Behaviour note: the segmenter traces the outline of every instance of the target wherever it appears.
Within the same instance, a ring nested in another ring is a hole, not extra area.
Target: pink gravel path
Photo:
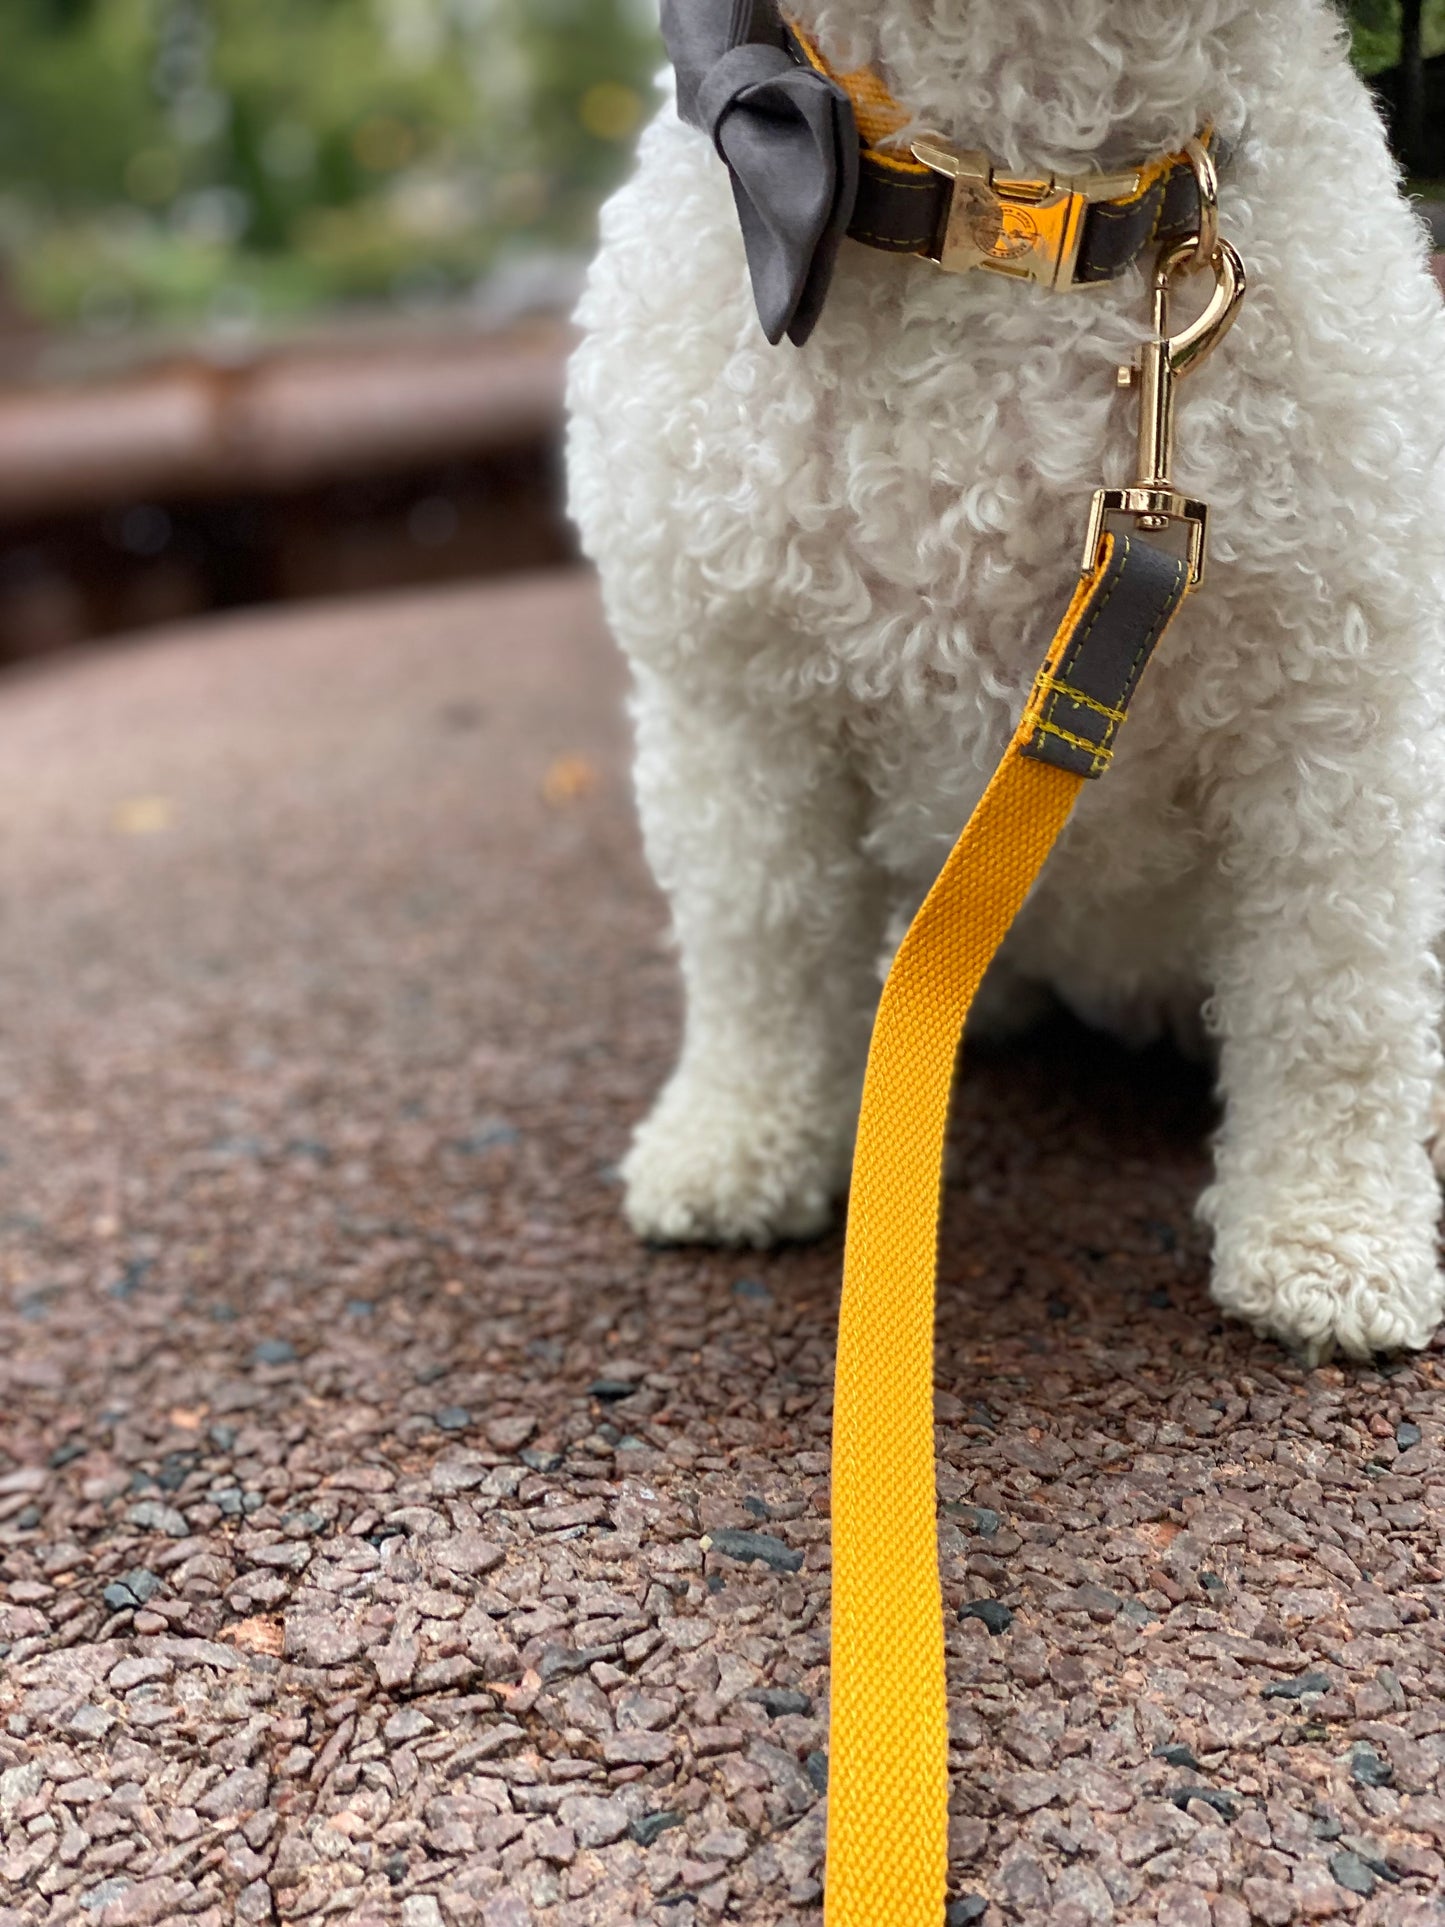
[[[619,1222],[613,1165],[674,1050],[677,1002],[659,903],[641,869],[627,795],[619,674],[582,574],[230,622],[45,665],[0,687],[0,1925],[326,1920],[430,1927],[817,1925],[826,1755],[829,1383],[839,1242],[763,1257],[641,1250]],[[1445,1413],[1439,1354],[1386,1369],[1310,1372],[1212,1315],[1191,1204],[1205,1168],[1208,1092],[1169,1055],[1128,1058],[1064,1026],[965,1078],[945,1225],[938,1432],[955,1771],[951,1922],[1212,1927],[1346,1918],[1381,1927],[1445,1921],[1445,1662],[1441,1639]]]

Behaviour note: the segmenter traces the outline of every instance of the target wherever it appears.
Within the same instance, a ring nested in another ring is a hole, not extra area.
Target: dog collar
[[[1020,177],[1000,172],[982,152],[961,151],[928,136],[900,153],[896,138],[911,118],[871,68],[835,73],[806,32],[771,0],[662,0],[662,32],[676,73],[679,114],[709,135],[729,169],[760,321],[770,342],[807,340],[822,310],[843,236],[889,253],[923,256],[950,273],[983,270],[1061,290],[1099,285],[1120,278],[1149,254],[1201,232],[1201,172],[1212,173],[1220,146],[1209,134],[1179,152],[1118,172]]]

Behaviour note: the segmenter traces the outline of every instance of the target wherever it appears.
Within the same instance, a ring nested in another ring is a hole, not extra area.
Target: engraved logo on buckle
[[[965,218],[970,236],[980,253],[988,258],[1002,262],[1016,261],[1034,252],[1040,241],[1039,225],[1026,208],[1006,205],[996,197],[975,194],[970,197]]]

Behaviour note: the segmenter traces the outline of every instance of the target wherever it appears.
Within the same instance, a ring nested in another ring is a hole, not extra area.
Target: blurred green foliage
[[[1353,37],[1356,62],[1367,75],[1391,67],[1398,60],[1400,49],[1400,0],[1349,0],[1348,9]],[[1424,0],[1424,42],[1426,56],[1445,51],[1445,0]]]
[[[244,319],[346,301],[386,299],[422,302],[454,294],[523,249],[584,247],[598,200],[624,169],[660,57],[648,0],[5,0],[0,49],[0,256],[20,305],[45,319],[79,318],[102,330],[140,320]]]
[[[526,252],[585,248],[599,199],[624,170],[660,58],[652,0],[5,0],[0,49],[0,273],[23,308],[46,321],[78,320],[100,332],[148,322],[239,324],[345,302],[449,299]],[[1356,55],[1369,72],[1398,55],[1398,0],[1352,0]],[[1445,0],[1427,0],[1427,52],[1445,46]]]

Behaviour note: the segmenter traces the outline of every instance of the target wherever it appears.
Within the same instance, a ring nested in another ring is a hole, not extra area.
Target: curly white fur
[[[1436,1183],[1426,1145],[1440,1057],[1441,684],[1445,661],[1445,318],[1375,114],[1322,0],[798,0],[797,10],[839,66],[871,61],[924,125],[1017,171],[1109,165],[1179,146],[1208,118],[1235,144],[1223,195],[1224,226],[1250,266],[1253,292],[1235,335],[1181,395],[1179,481],[1216,510],[1211,580],[1180,616],[1143,685],[1108,780],[1090,786],[1002,954],[987,1001],[1007,1021],[1045,985],[1089,1019],[1136,1036],[1202,1005],[1218,1042],[1225,1116],[1204,1211],[1216,1234],[1214,1293],[1223,1306],[1313,1355],[1423,1345],[1441,1313]],[[635,676],[638,790],[649,855],[672,906],[689,1002],[682,1060],[626,1163],[630,1217],[644,1236],[757,1242],[816,1230],[843,1185],[880,946],[924,892],[997,759],[1071,584],[1090,491],[1129,479],[1132,433],[1112,377],[1142,334],[1139,281],[1070,298],[846,246],[822,322],[805,350],[767,347],[756,324],[724,168],[667,104],[644,135],[637,174],[608,204],[571,375],[571,503]]]

